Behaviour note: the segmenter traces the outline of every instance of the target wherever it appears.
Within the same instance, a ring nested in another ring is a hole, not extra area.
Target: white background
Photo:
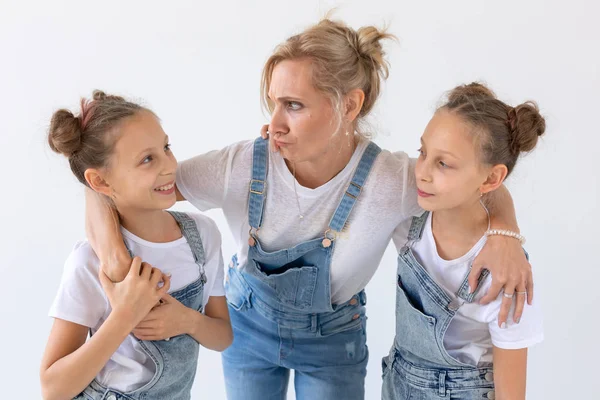
[[[336,3],[321,1],[177,1],[165,2],[1,1],[0,6],[0,114],[2,151],[0,165],[2,175],[0,263],[2,295],[0,341],[3,356],[0,362],[1,398],[40,399],[38,367],[51,322],[46,315],[58,285],[64,260],[75,242],[84,236],[82,187],[71,174],[65,160],[50,151],[44,139],[51,114],[57,107],[76,107],[80,96],[89,96],[94,88],[140,99],[161,117],[179,160],[241,140],[255,137],[266,118],[259,107],[259,84],[261,67],[276,44],[316,21]],[[594,1],[369,1],[342,2],[335,15],[354,26],[388,23],[401,42],[386,44],[392,68],[372,122],[381,146],[415,155],[419,137],[442,93],[460,83],[483,79],[505,100],[514,104],[531,98],[538,101],[547,120],[547,136],[536,151],[522,161],[508,183],[516,204],[520,225],[536,268],[536,295],[544,306],[546,341],[530,350],[528,399],[594,399],[600,353],[598,349],[598,235],[599,111],[599,6]],[[390,246],[375,277],[368,287],[368,342],[371,354],[367,380],[367,399],[378,399],[380,387],[380,358],[387,353],[393,337],[395,251]],[[192,398],[224,399],[224,388],[219,354],[203,350]],[[221,212],[209,212],[223,232],[225,259],[235,251]]]

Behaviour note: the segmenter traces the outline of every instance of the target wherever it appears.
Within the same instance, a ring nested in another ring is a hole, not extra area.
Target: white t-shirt
[[[491,276],[487,276],[481,287],[472,303],[464,303],[458,310],[451,322],[444,338],[444,346],[450,355],[461,362],[474,365],[484,365],[492,362],[493,346],[504,349],[517,349],[526,348],[542,341],[543,337],[542,315],[538,298],[531,306],[526,305],[519,324],[513,322],[512,315],[514,310],[510,311],[506,330],[498,327],[498,315],[502,301],[502,294],[488,305],[479,305],[478,301],[486,294],[491,285]],[[484,235],[476,245],[460,258],[452,260],[445,260],[439,256],[431,227],[432,216],[430,212],[427,220],[421,240],[415,242],[412,247],[415,257],[437,283],[453,299],[457,299],[456,295],[473,261],[485,244],[487,239]]]
[[[109,316],[111,307],[98,278],[100,262],[88,241],[77,242],[66,262],[59,290],[49,313],[51,317],[62,319],[91,328],[93,334]],[[176,291],[195,281],[199,276],[199,270],[186,239],[182,237],[174,241],[166,243],[152,243],[140,238],[121,227],[125,241],[132,253],[163,272],[172,274],[170,292]],[[96,378],[103,385],[125,392],[137,389],[151,380],[155,372],[155,365],[141,348],[138,341],[130,334],[115,352]],[[207,280],[203,295],[203,305],[206,305],[210,296],[225,296],[223,284],[224,274],[221,247],[221,237],[215,223],[206,216],[195,214],[188,214],[196,223],[205,252],[205,260],[204,267]]]
[[[404,221],[422,212],[418,205],[414,175],[414,164],[404,152],[393,153],[384,150],[378,156],[350,216],[347,226],[338,236],[333,254],[330,273],[332,302],[338,304],[348,301],[352,296],[364,288],[375,272],[395,229]],[[261,245],[267,252],[288,248],[323,235],[339,203],[368,144],[367,140],[361,140],[347,166],[330,181],[315,189],[306,188],[296,182],[297,196],[304,219],[300,219],[294,187],[294,179],[280,153],[270,153],[266,189],[266,198],[262,226],[258,234]],[[222,208],[237,246],[240,266],[247,261],[249,232],[248,215],[249,186],[252,174],[253,141],[245,141],[180,162],[176,180],[178,188],[184,197],[200,210]]]

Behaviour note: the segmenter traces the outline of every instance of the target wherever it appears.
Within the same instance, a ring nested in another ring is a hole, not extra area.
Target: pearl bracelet
[[[521,245],[524,245],[526,240],[525,237],[515,232],[507,230],[499,229],[490,229],[485,232],[485,235],[489,237],[489,236],[498,235],[511,237],[516,239],[520,241]]]

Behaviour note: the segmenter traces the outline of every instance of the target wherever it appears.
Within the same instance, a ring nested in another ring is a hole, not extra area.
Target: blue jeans
[[[279,315],[255,297],[250,301],[242,302],[242,307],[228,306],[234,331],[234,342],[222,355],[228,400],[275,400],[286,399],[290,369],[295,370],[294,385],[297,399],[317,400],[337,399],[364,400],[364,384],[368,354],[366,343],[366,320],[363,294],[357,294],[348,302],[338,306],[334,312],[293,317],[289,315]]]

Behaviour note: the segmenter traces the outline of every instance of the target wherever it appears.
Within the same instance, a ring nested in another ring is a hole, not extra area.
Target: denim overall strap
[[[195,262],[199,267],[202,284],[206,284],[207,280],[204,268],[205,256],[204,248],[195,221],[185,213],[173,211],[168,211],[174,218],[178,224],[183,235],[186,239],[194,257]]]
[[[422,235],[429,215],[429,211],[425,211],[421,216],[416,217],[416,216],[412,218],[412,222],[409,230],[408,239],[407,237],[408,242],[412,244],[413,242],[418,241],[422,238]]]
[[[457,297],[463,300],[468,303],[472,303],[475,297],[481,289],[483,283],[488,276],[490,272],[486,269],[484,269],[479,276],[477,286],[473,293],[469,293],[468,277],[471,270],[466,274],[460,287],[456,294]]]
[[[381,151],[381,148],[374,143],[370,142],[363,154],[350,183],[329,223],[329,229],[338,232],[342,231],[347,221],[353,207],[357,199],[361,193],[363,187],[375,160]]]
[[[466,274],[456,294],[457,297],[469,303],[473,302],[483,283],[489,274],[489,270],[484,269],[480,275],[476,289],[471,293],[469,293],[469,288],[468,279],[469,273]],[[411,244],[421,239],[424,231],[429,214],[428,210],[418,217],[413,217],[408,236],[408,242]]]
[[[252,177],[249,190],[249,226],[257,231],[261,226],[265,199],[266,195],[266,183],[268,167],[268,147],[269,143],[268,139],[263,139],[260,137],[254,141],[253,156]]]

